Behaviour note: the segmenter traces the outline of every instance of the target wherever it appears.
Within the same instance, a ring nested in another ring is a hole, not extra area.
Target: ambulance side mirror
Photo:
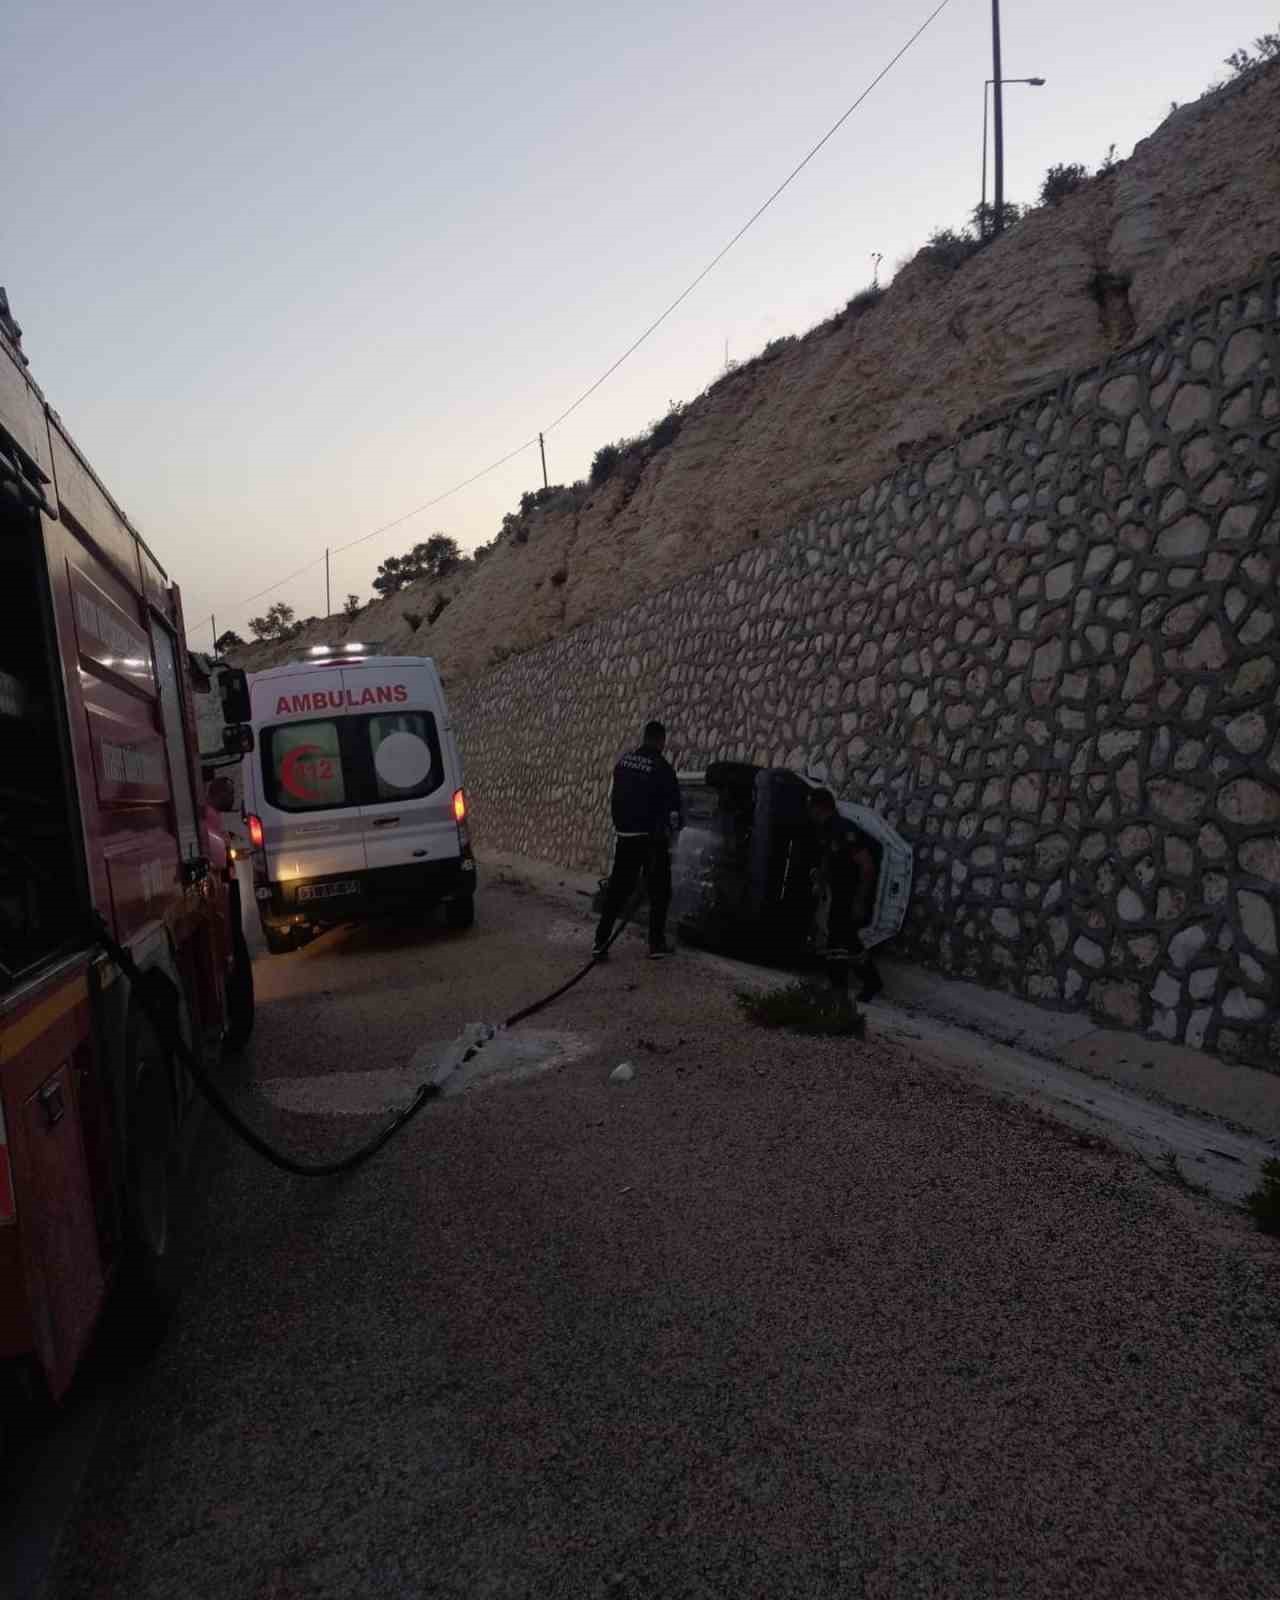
[[[227,755],[245,756],[253,752],[256,744],[251,726],[241,723],[223,727],[223,750]]]
[[[251,719],[251,709],[247,675],[242,669],[223,667],[219,673],[219,688],[224,722],[231,725],[248,723]]]

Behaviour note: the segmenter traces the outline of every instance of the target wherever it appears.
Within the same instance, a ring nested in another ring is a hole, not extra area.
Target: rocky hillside
[[[1252,272],[1280,246],[1280,68],[1277,63],[1174,113],[1121,164],[1055,205],[1037,209],[995,243],[956,266],[922,252],[879,298],[864,296],[802,338],[777,341],[760,357],[719,380],[650,440],[625,451],[609,479],[590,490],[563,491],[504,530],[483,563],[469,562],[442,585],[421,584],[367,608],[356,620],[312,621],[289,643],[252,646],[236,658],[252,669],[295,657],[310,644],[358,637],[397,652],[432,655],[455,681],[612,611],[772,534],[838,494],[858,491],[899,462],[956,434],[977,418],[1143,338],[1194,295]]]

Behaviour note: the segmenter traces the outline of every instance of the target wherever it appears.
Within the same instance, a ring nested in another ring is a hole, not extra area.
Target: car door
[[[416,685],[414,668],[373,666],[344,670],[349,702],[360,707],[360,758],[366,762],[370,791],[362,809],[366,855],[370,870],[418,865],[458,858],[459,848],[446,739],[441,724],[442,704],[430,691],[425,673]]]

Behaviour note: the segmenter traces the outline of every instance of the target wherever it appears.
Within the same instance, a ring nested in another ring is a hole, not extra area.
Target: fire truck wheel
[[[241,1051],[245,1046],[253,1029],[255,1014],[255,999],[252,961],[245,940],[241,936],[235,943],[232,967],[228,977],[226,1046],[230,1051]]]
[[[445,904],[445,920],[448,927],[455,930],[462,931],[472,927],[475,920],[475,904],[473,895],[464,895],[449,901]]]
[[[177,1147],[172,1068],[165,1048],[151,1020],[135,1005],[130,1017],[126,1071],[128,1143],[125,1196],[124,1312],[137,1346],[144,1347],[161,1335],[176,1298],[175,1222]]]
[[[227,978],[226,1006],[227,1018],[225,1046],[230,1052],[238,1052],[246,1045],[254,1024],[255,1002],[252,960],[243,928],[239,883],[232,881],[228,904],[232,944],[232,959]]]

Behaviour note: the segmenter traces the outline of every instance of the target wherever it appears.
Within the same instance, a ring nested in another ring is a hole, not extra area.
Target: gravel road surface
[[[986,1092],[880,1038],[832,1043],[758,1033],[738,1018],[729,968],[690,955],[654,964],[627,938],[609,963],[532,1024],[572,1040],[542,1072],[489,1076],[429,1108],[369,1166],[342,1182],[304,1183],[278,1174],[212,1127],[198,1168],[186,1297],[160,1354],[130,1381],[104,1429],[51,1586],[56,1598],[311,1600],[346,1597],[660,1597],[1159,1596],[1161,1600],[1280,1595],[1280,1250],[1237,1215],[1166,1183],[1130,1156]],[[341,1148],[376,1127],[357,1075],[404,1070],[419,1050],[554,988],[588,948],[590,919],[518,883],[487,880],[472,934],[339,930],[293,956],[258,960],[259,1026],[238,1093],[255,1121],[301,1152]],[[633,1081],[608,1081],[626,1059]]]

